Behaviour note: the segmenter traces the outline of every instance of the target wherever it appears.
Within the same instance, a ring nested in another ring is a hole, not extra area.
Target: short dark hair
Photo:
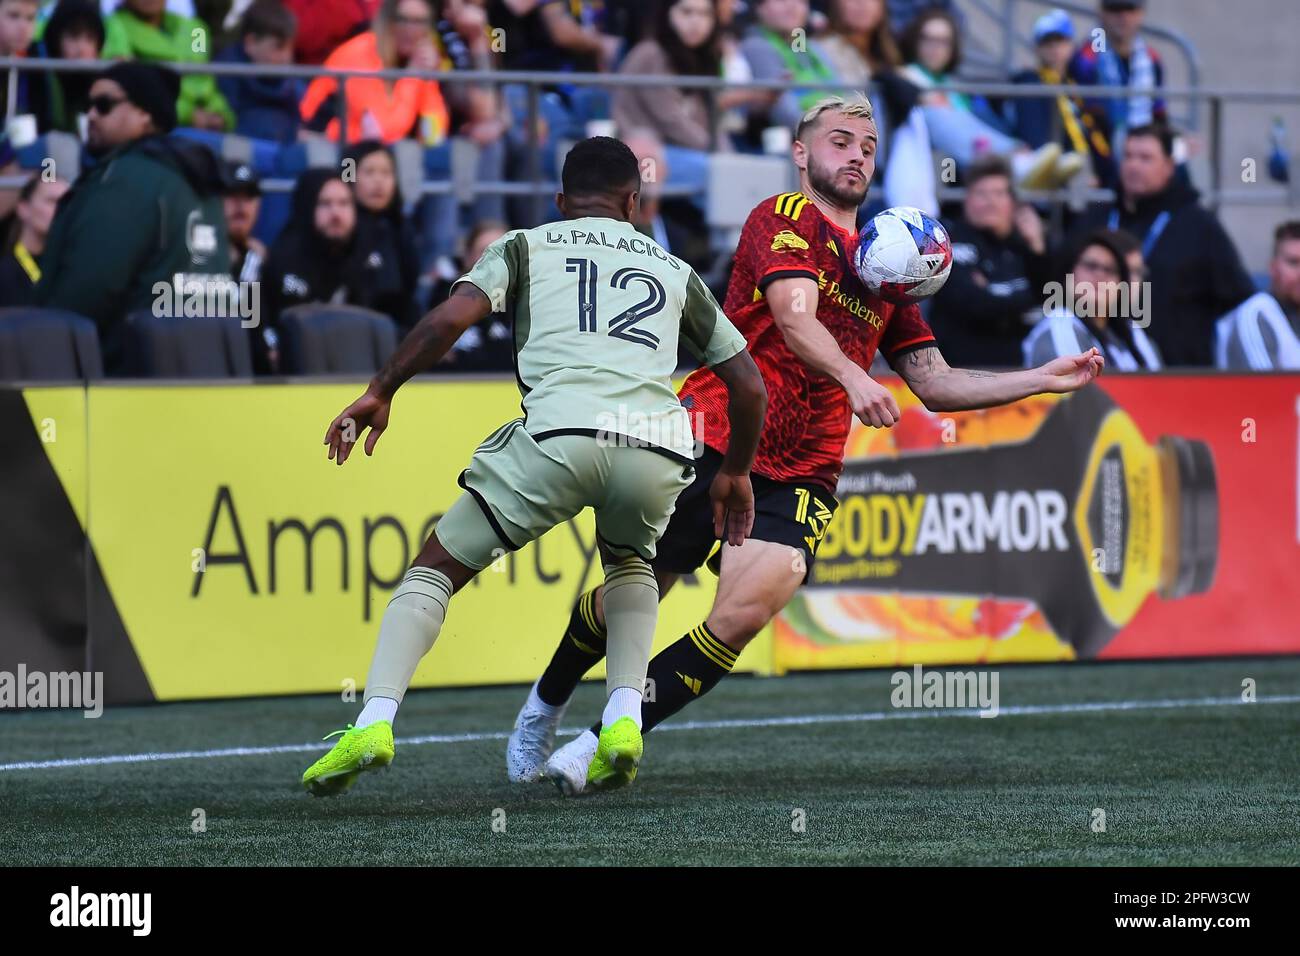
[[[1107,250],[1115,260],[1120,281],[1127,283],[1132,279],[1127,262],[1126,234],[1118,231],[1106,229],[1098,229],[1084,235],[1073,247],[1067,270],[1072,273],[1085,250],[1093,246],[1098,246]],[[1139,248],[1134,241],[1134,248]]]
[[[1000,155],[992,154],[980,158],[968,166],[963,177],[964,184],[968,190],[981,180],[993,177],[1000,177],[1005,178],[1014,191],[1015,179],[1010,163]]]
[[[1276,257],[1283,242],[1300,240],[1300,220],[1290,220],[1279,224],[1274,233],[1274,241],[1273,256]]]
[[[562,173],[562,190],[566,196],[572,197],[621,194],[625,191],[637,191],[640,187],[640,167],[635,155],[625,143],[612,137],[598,136],[582,140],[575,144],[565,158]]]
[[[952,29],[953,41],[950,58],[944,70],[945,74],[956,73],[962,61],[962,52],[961,29],[956,17],[948,10],[941,7],[929,7],[919,12],[908,25],[900,39],[901,52],[905,61],[909,63],[919,63],[919,46],[921,33],[927,23],[936,19],[946,21]]]
[[[297,34],[297,19],[294,13],[277,0],[256,0],[245,12],[239,22],[239,34],[242,39],[251,36],[263,37],[270,36],[285,42],[291,42]]]
[[[1167,125],[1162,123],[1150,123],[1133,127],[1127,133],[1127,138],[1146,137],[1155,138],[1159,143],[1166,158],[1172,159],[1174,154],[1175,131]]]

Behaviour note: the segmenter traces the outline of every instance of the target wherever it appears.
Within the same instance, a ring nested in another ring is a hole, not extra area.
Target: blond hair
[[[870,101],[864,93],[856,92],[848,96],[831,95],[817,102],[804,114],[797,127],[795,138],[801,141],[806,130],[817,122],[824,113],[833,112],[853,119],[865,119],[874,123],[874,114]]]

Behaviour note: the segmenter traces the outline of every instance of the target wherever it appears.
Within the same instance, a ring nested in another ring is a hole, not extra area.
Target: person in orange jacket
[[[437,81],[411,76],[392,81],[379,78],[360,77],[345,79],[347,143],[376,138],[387,145],[405,138],[415,138],[429,146],[439,144],[448,134],[449,112]],[[435,38],[433,8],[428,0],[383,0],[370,30],[344,43],[325,60],[325,67],[340,70],[374,70],[398,68],[414,71],[449,68]],[[339,140],[341,122],[338,114],[337,79],[325,76],[312,81],[299,107],[308,130],[324,131],[330,139]]]

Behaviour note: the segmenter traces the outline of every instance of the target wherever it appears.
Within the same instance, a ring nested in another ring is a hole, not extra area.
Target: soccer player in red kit
[[[853,415],[868,426],[893,427],[901,413],[891,393],[867,374],[878,350],[930,410],[959,410],[994,406],[1042,392],[1067,392],[1081,388],[1101,373],[1105,361],[1095,349],[1033,369],[999,373],[949,368],[916,304],[894,305],[869,292],[852,267],[857,217],[874,171],[877,136],[869,101],[860,94],[850,98],[830,97],[817,104],[801,119],[792,150],[802,189],[765,200],[752,211],[742,231],[723,310],[744,335],[770,396],[764,426],[751,474],[756,513],[751,537],[738,547],[724,545],[717,554],[718,590],[708,618],[651,660],[647,680],[656,691],[641,711],[646,732],[713,687],[730,672],[740,651],[788,603],[804,580],[837,505],[835,491]],[[568,795],[583,791],[600,725],[552,753],[555,731],[575,685],[604,654],[605,632],[599,586],[579,598],[559,648],[522,708],[507,748],[507,773],[516,782],[550,778]],[[727,448],[727,390],[714,373],[702,368],[688,377],[679,394],[694,423],[697,455],[694,483],[681,493],[652,565],[663,597],[680,576],[699,569],[717,545],[708,491]]]

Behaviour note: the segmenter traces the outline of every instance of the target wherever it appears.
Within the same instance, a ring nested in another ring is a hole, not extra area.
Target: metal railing
[[[1097,20],[1096,3],[1090,5],[1072,0],[1001,0],[1001,10],[996,7],[997,0],[965,0],[966,5],[1000,24],[1001,45],[1000,68],[1003,75],[1010,76],[1016,65],[1016,55],[1018,51],[1034,52],[1035,47],[1031,39],[1017,30],[1017,15],[1022,5],[1034,6],[1045,10],[1057,7],[1077,16]],[[1199,54],[1194,45],[1185,35],[1173,29],[1144,23],[1139,31],[1144,37],[1165,42],[1177,50],[1181,56],[1188,76],[1187,87],[1195,89],[1201,86],[1202,67]],[[1187,113],[1173,119],[1176,124],[1187,130],[1196,130],[1199,124],[1197,101],[1189,100]]]
[[[616,89],[623,87],[666,87],[706,91],[714,112],[719,93],[736,90],[844,92],[850,88],[841,83],[806,83],[784,80],[731,83],[715,77],[525,72],[491,70],[437,71],[390,69],[376,71],[330,70],[318,66],[213,63],[171,65],[178,73],[226,76],[313,78],[326,75],[340,81],[338,87],[340,128],[346,130],[345,81],[352,76],[396,80],[415,76],[448,85],[467,84],[493,87],[524,86],[527,93],[526,119],[530,137],[526,175],[512,180],[475,182],[474,189],[478,193],[532,196],[535,222],[543,220],[546,200],[556,191],[557,183],[542,178],[539,150],[542,144],[532,141],[531,132],[537,130],[542,91],[559,86]],[[1300,107],[1300,91],[1278,91],[1190,86],[1160,88],[1160,96],[1171,101],[1205,102],[1209,108],[1207,135],[1211,183],[1202,192],[1212,210],[1223,204],[1289,204],[1297,199],[1289,189],[1256,184],[1250,189],[1227,188],[1223,181],[1223,111],[1226,104],[1288,104]],[[1095,86],[1091,87],[955,82],[944,88],[950,91],[996,98],[1048,98],[1061,96],[1113,99],[1151,92],[1141,88]],[[40,60],[0,57],[0,70],[9,70],[11,97],[17,74],[59,72],[90,73],[104,70],[102,61]],[[1080,198],[1104,201],[1115,197],[1106,189],[1074,194],[1065,189],[1030,197],[1043,199],[1057,210]],[[422,189],[430,193],[449,192],[450,184],[427,180]],[[21,177],[0,177],[0,189],[14,189],[25,180]],[[958,198],[965,193],[959,188],[941,188],[940,199]],[[270,180],[267,187],[292,188],[290,180]]]

